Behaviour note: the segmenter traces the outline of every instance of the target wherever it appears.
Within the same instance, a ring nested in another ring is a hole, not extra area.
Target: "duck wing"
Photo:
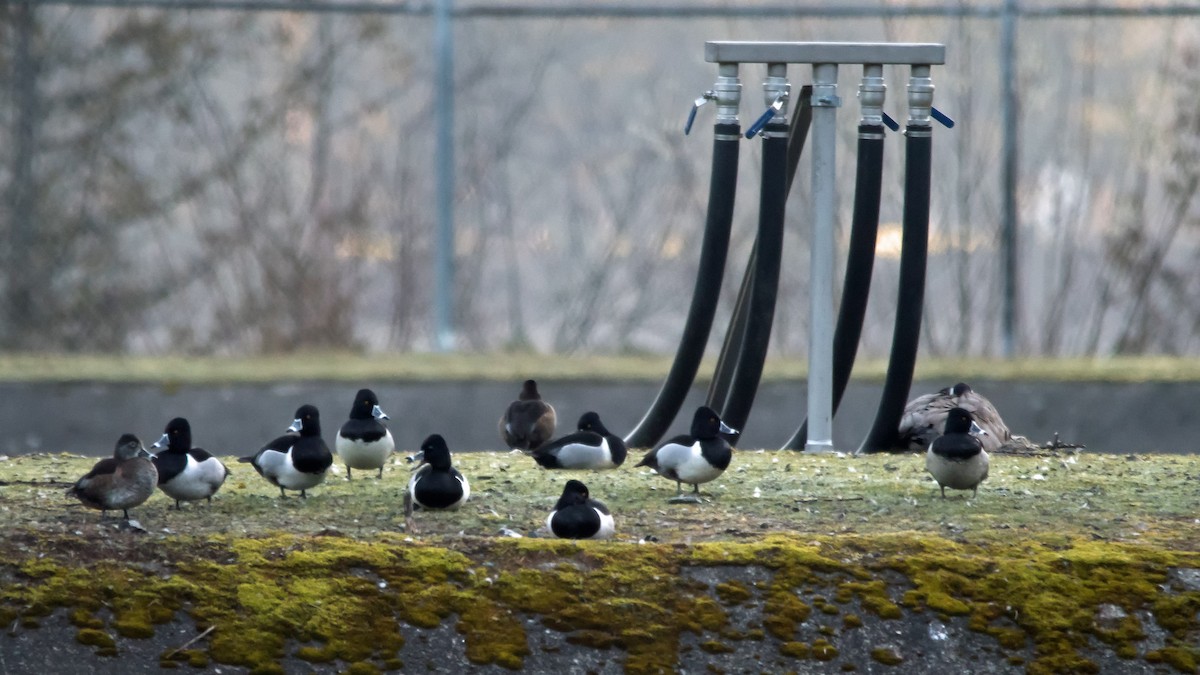
[[[578,468],[593,461],[598,459],[603,450],[603,446],[605,439],[601,434],[591,431],[578,431],[559,438],[536,449],[532,455],[538,464],[546,468]]]
[[[1003,421],[997,409],[987,398],[974,391],[968,391],[960,398],[959,406],[971,412],[973,420],[985,431],[994,438],[997,446],[1009,441],[1012,437],[1011,432]]]
[[[913,450],[924,450],[936,438],[941,435],[948,412],[957,405],[956,399],[947,389],[915,398],[906,405],[897,430],[901,441]]]

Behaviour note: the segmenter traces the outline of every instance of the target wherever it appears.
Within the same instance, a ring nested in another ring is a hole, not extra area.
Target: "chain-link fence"
[[[366,11],[289,12],[6,3],[0,7],[0,126],[0,237],[4,241],[0,296],[0,349],[241,354],[312,348],[401,350],[429,348],[433,342],[435,99],[431,16]],[[678,338],[693,280],[707,196],[710,143],[704,133],[680,131],[691,101],[714,81],[715,68],[702,59],[708,39],[945,42],[948,64],[934,69],[937,105],[961,122],[954,130],[936,129],[933,206],[924,349],[931,354],[996,354],[1001,330],[1000,70],[997,16],[964,11],[909,17],[667,17],[459,16],[454,20],[456,278],[453,295],[459,347],[470,350],[528,347],[549,351],[670,351]],[[1019,352],[1044,355],[1200,352],[1200,205],[1200,23],[1192,16],[1121,17],[1083,11],[1069,16],[1024,16],[1019,22],[1016,71],[1020,108]],[[793,191],[773,349],[785,354],[807,353],[808,164],[803,161]],[[894,305],[904,150],[896,135],[888,145],[879,253],[864,343],[866,354],[886,354]],[[747,140],[723,308],[726,317],[752,242],[757,208],[758,142]],[[853,195],[856,68],[844,68],[840,177],[843,233]],[[743,120],[759,112],[761,71],[744,67]],[[892,116],[903,116],[905,69],[888,70]],[[808,81],[808,68],[791,68],[793,85]]]

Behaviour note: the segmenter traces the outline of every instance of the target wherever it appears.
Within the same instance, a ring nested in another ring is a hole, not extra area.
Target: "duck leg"
[[[347,481],[352,480],[352,470],[350,466],[347,466]]]
[[[378,479],[382,479],[383,468],[382,464],[380,468],[379,468],[377,477]]]
[[[416,534],[416,526],[413,517],[413,500],[410,491],[406,490],[404,494],[404,506],[405,528],[406,532],[410,534]]]
[[[694,492],[686,495],[682,493],[682,485],[681,481],[677,481],[678,487],[678,491],[676,496],[668,500],[668,503],[701,503],[701,500],[698,489],[698,484],[693,484]]]

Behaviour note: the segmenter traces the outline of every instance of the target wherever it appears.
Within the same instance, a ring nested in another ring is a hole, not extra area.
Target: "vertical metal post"
[[[861,108],[861,117],[859,125],[853,214],[847,251],[840,305],[834,332],[833,362],[832,415],[836,414],[852,372],[863,327],[872,278],[879,218],[884,148],[883,106],[886,92],[882,64],[868,64],[863,65],[863,75],[858,91]],[[784,449],[804,450],[808,439],[808,423],[806,419],[784,445]]]
[[[1018,12],[1018,0],[1005,0],[1002,12],[1000,43],[1002,139],[1003,151],[1001,182],[1002,204],[1002,260],[1003,270],[1002,345],[1003,357],[1010,358],[1015,357],[1018,326],[1017,308],[1018,304],[1017,274],[1018,220],[1017,184],[1018,180],[1018,99],[1016,85],[1016,36]]]
[[[454,307],[455,285],[455,258],[454,195],[455,190],[454,115],[454,90],[452,0],[437,0],[435,7],[435,25],[434,44],[436,60],[436,93],[438,116],[436,138],[436,213],[437,221],[434,301],[435,349],[442,352],[453,350],[455,345]]]
[[[813,65],[813,95],[812,186],[814,213],[810,268],[810,321],[808,399],[808,438],[805,451],[832,451],[833,330],[834,322],[833,295],[834,278],[836,190],[836,116],[840,101],[837,92],[838,65],[819,63]]]

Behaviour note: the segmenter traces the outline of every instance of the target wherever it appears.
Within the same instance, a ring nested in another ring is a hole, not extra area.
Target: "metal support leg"
[[[814,84],[812,101],[813,115],[812,187],[814,206],[814,215],[810,270],[810,317],[808,407],[809,431],[805,451],[828,451],[833,449],[832,436],[833,295],[835,246],[834,239],[836,203],[836,115],[840,100],[837,94],[838,65],[818,63],[813,65]]]
[[[882,112],[886,89],[881,64],[865,64],[859,90],[861,116],[859,128],[853,215],[841,299],[834,336],[832,412],[835,416],[851,374],[864,322],[872,276],[879,219],[884,142],[884,132]],[[806,419],[785,445],[785,449],[804,450],[808,437],[808,423]]]

